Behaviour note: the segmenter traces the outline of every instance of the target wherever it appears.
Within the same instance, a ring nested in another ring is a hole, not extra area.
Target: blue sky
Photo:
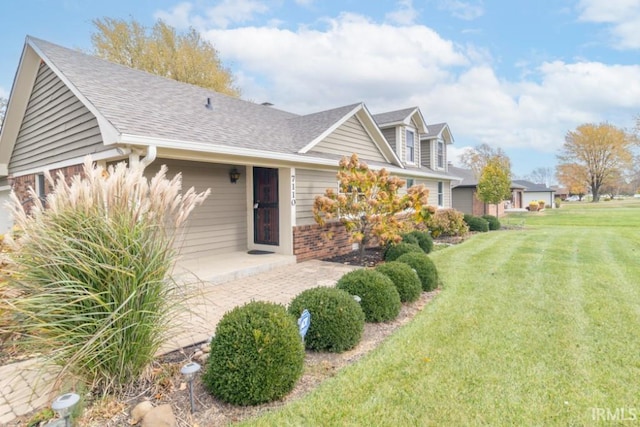
[[[456,139],[449,156],[455,159],[464,148],[484,143],[503,148],[512,160],[514,174],[523,176],[540,167],[553,167],[566,132],[586,122],[605,122],[631,129],[640,110],[640,1],[636,0],[314,0],[112,0],[105,2],[81,0],[21,0],[1,3],[0,17],[3,39],[0,49],[0,96],[8,97],[26,34],[73,48],[91,50],[92,20],[100,17],[130,18],[150,26],[159,18],[180,29],[192,26],[214,44],[225,64],[235,73],[243,98],[257,102],[270,101],[278,108],[302,114],[362,101],[375,113],[419,105],[428,123],[448,122]]]

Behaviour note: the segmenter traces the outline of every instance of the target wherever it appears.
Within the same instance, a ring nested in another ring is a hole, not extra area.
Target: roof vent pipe
[[[211,102],[211,98],[209,96],[207,99],[207,102],[205,106],[207,109],[212,110],[213,108],[213,106]]]

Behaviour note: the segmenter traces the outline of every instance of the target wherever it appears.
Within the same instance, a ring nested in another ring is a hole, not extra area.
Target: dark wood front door
[[[279,245],[279,217],[278,194],[278,169],[253,167],[253,189],[254,211],[254,243],[258,244],[275,245]]]

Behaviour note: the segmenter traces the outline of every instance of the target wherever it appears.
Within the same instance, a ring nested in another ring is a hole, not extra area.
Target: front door
[[[254,211],[254,243],[258,244],[275,245],[279,245],[279,217],[278,194],[278,169],[253,167],[253,189]]]

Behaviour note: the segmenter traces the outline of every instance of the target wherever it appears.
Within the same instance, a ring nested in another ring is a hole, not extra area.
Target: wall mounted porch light
[[[240,173],[237,168],[235,168],[235,167],[231,169],[229,173],[230,181],[232,183],[236,183],[239,179],[241,174]]]

